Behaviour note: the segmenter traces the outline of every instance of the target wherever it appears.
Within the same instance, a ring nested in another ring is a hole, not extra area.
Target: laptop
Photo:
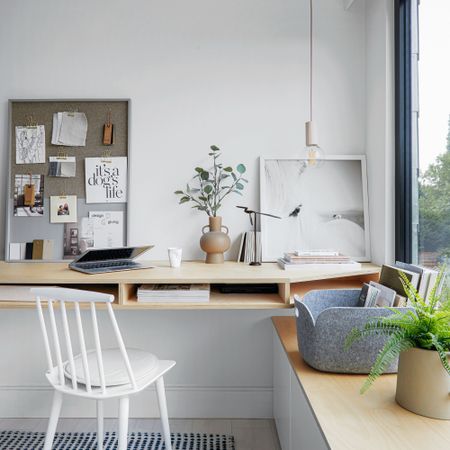
[[[131,247],[96,249],[91,249],[84,252],[69,264],[69,268],[73,270],[88,274],[95,274],[119,271],[149,268],[154,267],[140,263],[135,261],[136,258],[154,247],[152,244],[151,246]]]

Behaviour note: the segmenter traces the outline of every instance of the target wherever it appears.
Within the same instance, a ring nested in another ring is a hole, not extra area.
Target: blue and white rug
[[[235,450],[234,437],[227,435],[206,434],[194,433],[172,433],[172,444],[173,450]],[[37,450],[42,449],[45,437],[45,433],[14,431],[0,431],[0,450]],[[97,440],[96,433],[56,433],[53,443],[53,450],[97,450]],[[160,433],[135,432],[128,433],[128,443],[127,450],[165,450],[164,441]],[[106,432],[104,442],[104,450],[117,450],[117,437],[115,432]]]

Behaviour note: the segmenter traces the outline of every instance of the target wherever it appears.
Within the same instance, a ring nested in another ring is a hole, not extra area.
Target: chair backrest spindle
[[[59,380],[61,385],[65,384],[62,356],[61,349],[56,321],[55,316],[53,304],[53,300],[49,298],[48,301],[48,308],[49,312],[50,324],[52,331],[53,341],[55,349]]]
[[[106,393],[106,386],[104,370],[102,353],[100,340],[99,333],[97,318],[95,304],[94,302],[90,302],[91,316],[93,329],[95,346],[97,358],[97,363],[100,381],[101,388],[103,393]]]
[[[74,359],[72,344],[66,309],[65,302],[61,300],[60,302],[61,314],[62,322],[66,345],[66,349],[69,363],[71,371],[72,386],[74,390],[77,390],[77,380],[76,369]]]
[[[53,367],[53,363],[51,349],[50,345],[44,317],[40,297],[37,297],[36,302],[37,307],[38,315],[41,331],[43,335],[45,347],[48,368],[49,372]]]
[[[83,328],[80,311],[79,303],[75,301],[74,306],[77,326],[79,342],[80,343],[82,362],[83,366],[84,378],[87,392],[91,392],[92,388],[91,387],[91,381],[89,368],[87,356],[87,351],[85,341]]]

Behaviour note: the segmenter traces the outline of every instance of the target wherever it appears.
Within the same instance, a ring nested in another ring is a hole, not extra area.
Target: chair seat
[[[106,386],[119,386],[131,383],[130,382],[121,352],[118,348],[102,350],[102,356],[104,368]],[[126,349],[134,375],[137,382],[146,378],[153,371],[157,368],[159,359],[156,356],[148,352],[137,349]],[[95,349],[87,352],[87,359],[89,368],[91,387],[100,387],[101,385]],[[77,382],[81,384],[86,384],[81,355],[81,353],[74,358]],[[69,361],[64,364],[64,373],[67,378],[72,379],[72,371]]]

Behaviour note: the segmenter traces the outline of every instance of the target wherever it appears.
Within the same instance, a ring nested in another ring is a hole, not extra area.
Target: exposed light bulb
[[[321,166],[323,161],[324,153],[322,149],[317,145],[312,145],[314,146],[306,146],[305,157],[307,164],[307,166],[313,168],[317,168]]]

